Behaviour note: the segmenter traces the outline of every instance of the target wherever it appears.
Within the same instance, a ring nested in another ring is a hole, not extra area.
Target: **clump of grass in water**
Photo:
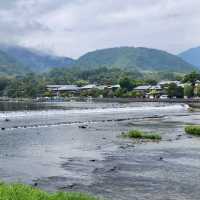
[[[125,137],[137,139],[143,139],[156,140],[160,140],[162,139],[160,135],[155,133],[146,133],[142,131],[138,130],[132,130],[126,133],[122,133],[123,136]]]
[[[200,125],[187,125],[189,126],[185,127],[185,132],[192,135],[199,136],[200,136]]]
[[[0,200],[96,200],[98,199],[87,195],[86,195],[79,193],[67,193],[61,192],[53,194],[50,194],[35,188],[32,188],[32,187],[20,184],[12,184],[10,185],[2,183],[1,185],[0,183]]]

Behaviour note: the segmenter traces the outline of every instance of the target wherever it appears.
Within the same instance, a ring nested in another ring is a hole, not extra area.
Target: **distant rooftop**
[[[46,87],[52,90],[53,91],[75,91],[80,90],[78,89],[80,88],[75,85],[47,85]]]
[[[165,85],[173,83],[178,84],[176,85],[180,84],[180,81],[162,81],[158,83],[160,84],[158,85]]]
[[[48,85],[45,87],[50,88],[58,88],[66,86],[67,85]]]
[[[138,90],[147,90],[151,88],[153,86],[149,85],[142,85],[144,86],[139,86],[133,89]]]
[[[80,88],[75,85],[67,85],[63,86],[57,89],[60,91],[76,91],[80,89]]]
[[[90,84],[82,87],[80,88],[84,90],[85,89],[92,89],[98,87],[94,84]]]
[[[150,89],[153,90],[161,90],[162,89],[160,85],[155,85],[157,86],[151,86]]]
[[[120,87],[119,83],[118,85],[113,85],[107,87],[110,89],[120,88]]]

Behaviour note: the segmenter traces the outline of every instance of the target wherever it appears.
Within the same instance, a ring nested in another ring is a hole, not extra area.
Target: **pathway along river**
[[[184,133],[184,126],[188,123],[200,124],[200,113],[196,112],[190,112],[186,105],[178,105],[147,103],[130,103],[126,104],[114,103],[85,103],[69,102],[71,103],[35,104],[9,103],[1,103],[0,122],[0,180],[8,182],[20,182],[35,185],[48,191],[76,191],[87,192],[106,199],[123,200],[144,200],[148,199],[157,200],[199,200],[200,194],[200,139],[195,137],[190,137]],[[131,140],[118,137],[122,133],[131,129],[139,129],[147,131],[154,131],[160,133],[164,139],[159,143],[150,143],[134,144]]]

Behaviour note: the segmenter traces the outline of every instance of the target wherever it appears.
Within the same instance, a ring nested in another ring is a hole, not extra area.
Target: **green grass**
[[[146,133],[142,131],[138,130],[132,130],[126,133],[123,133],[123,136],[130,138],[139,139],[143,139],[156,140],[160,140],[162,139],[160,135],[155,133]]]
[[[187,125],[189,126],[185,127],[185,132],[192,135],[199,136],[200,136],[200,125]]]
[[[0,200],[97,200],[96,198],[86,195],[79,193],[66,193],[62,192],[51,194],[32,187],[20,184],[12,184],[10,185],[2,183],[1,185],[0,183]]]

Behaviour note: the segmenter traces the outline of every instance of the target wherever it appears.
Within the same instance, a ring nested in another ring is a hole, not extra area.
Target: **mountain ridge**
[[[0,50],[0,75],[6,75],[10,76],[15,75],[23,75],[29,72],[30,72],[29,69],[17,60],[14,58],[8,55],[4,52]]]
[[[85,69],[90,69],[102,67],[115,68],[120,67],[118,68],[137,70],[144,71],[148,70],[159,71],[167,71],[182,72],[186,72],[194,70],[195,68],[194,66],[186,62],[180,58],[175,55],[169,53],[165,51],[150,48],[140,47],[117,47],[115,48],[102,49],[89,52],[80,57],[75,63],[74,67],[79,67],[84,66]]]
[[[65,57],[61,57],[47,54],[22,47],[16,46],[10,46],[0,45],[0,50],[2,57],[0,57],[0,62],[4,68],[0,66],[0,73],[2,69],[4,74],[6,74],[5,65],[9,66],[8,74],[23,74],[30,71],[35,72],[40,74],[51,70],[55,68],[61,68],[79,70],[83,71],[97,69],[105,67],[109,69],[115,68],[119,68],[123,70],[143,72],[167,72],[186,73],[197,69],[192,65],[186,62],[181,58],[175,55],[169,53],[165,51],[156,49],[141,47],[116,47],[91,51],[81,56],[76,60],[71,58]],[[11,67],[13,65],[13,73]]]
[[[200,70],[200,46],[198,47],[191,48],[187,50],[186,50],[179,54],[177,55],[186,61],[187,62],[199,68]]]
[[[46,54],[42,52],[37,51],[23,47],[17,46],[4,45],[0,45],[0,49],[7,54],[17,60],[32,71],[37,73],[38,72],[45,72],[53,68],[62,67],[67,67],[73,63],[74,61],[72,58],[55,56],[55,55]]]

